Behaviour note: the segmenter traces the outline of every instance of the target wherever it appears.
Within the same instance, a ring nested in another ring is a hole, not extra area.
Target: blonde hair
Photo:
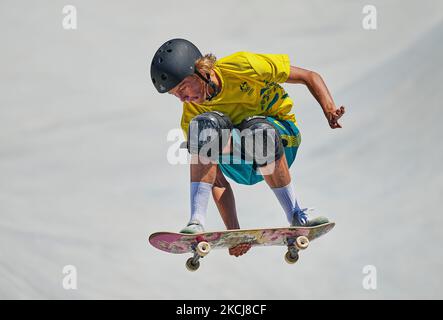
[[[210,53],[209,54],[205,54],[204,56],[200,58],[195,62],[195,66],[199,71],[203,73],[203,75],[210,72],[213,68],[216,61],[216,58],[214,54]]]

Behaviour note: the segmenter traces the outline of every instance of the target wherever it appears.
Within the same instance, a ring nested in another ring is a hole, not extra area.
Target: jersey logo
[[[254,90],[254,88],[251,88],[247,82],[242,82],[240,85],[240,89],[242,92],[246,92],[249,94],[247,95],[252,95],[252,94]]]

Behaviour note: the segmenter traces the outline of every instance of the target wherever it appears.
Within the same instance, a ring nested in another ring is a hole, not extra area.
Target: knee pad
[[[229,117],[218,111],[211,111],[198,115],[191,120],[189,126],[187,147],[190,154],[197,154],[216,159],[228,142],[233,125]]]
[[[239,127],[241,139],[241,155],[244,160],[251,161],[258,167],[264,166],[281,158],[284,152],[284,147],[278,131],[271,122],[270,122],[263,116],[254,116],[246,119],[241,123]]]

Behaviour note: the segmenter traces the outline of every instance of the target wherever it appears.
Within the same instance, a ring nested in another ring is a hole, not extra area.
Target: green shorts
[[[238,158],[234,158],[233,154],[224,154],[219,157],[219,161],[218,165],[225,176],[240,184],[249,185],[255,184],[263,180],[263,177],[254,164],[245,160]],[[265,118],[273,124],[284,143],[284,150],[288,165],[290,167],[294,161],[301,141],[301,135],[296,125],[292,121],[286,120],[280,120],[270,117]],[[233,137],[234,141],[236,138],[234,135]]]

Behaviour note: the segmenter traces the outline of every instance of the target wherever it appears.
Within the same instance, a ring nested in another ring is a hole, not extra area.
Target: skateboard
[[[311,241],[329,232],[336,224],[332,222],[312,227],[296,227],[253,229],[245,230],[241,229],[201,233],[197,234],[188,234],[168,232],[158,232],[154,233],[149,236],[149,243],[157,249],[170,253],[179,254],[191,253],[194,255],[186,261],[186,268],[190,271],[196,271],[200,265],[200,259],[208,255],[212,249],[230,248],[240,244],[249,244],[253,247],[258,246],[286,246],[285,261],[291,264],[296,263],[299,258],[299,251],[306,249],[309,245]]]

